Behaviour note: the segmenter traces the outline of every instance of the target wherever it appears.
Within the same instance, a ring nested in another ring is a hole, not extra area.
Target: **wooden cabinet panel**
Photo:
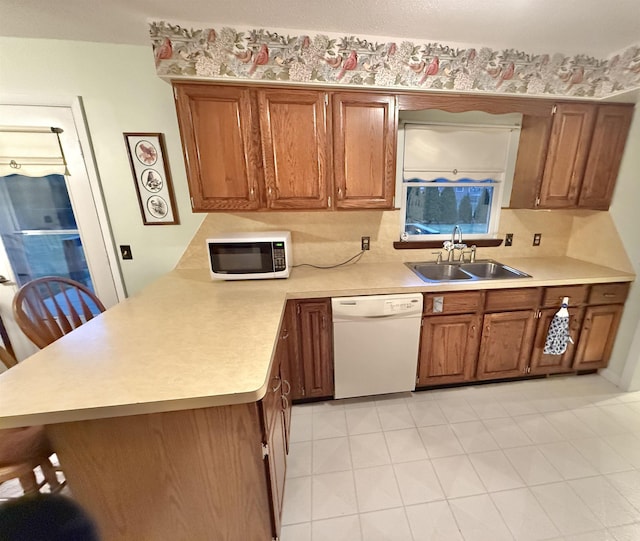
[[[599,284],[591,286],[591,290],[588,301],[588,304],[592,305],[599,304],[611,304],[624,303],[627,297],[631,284],[630,282],[624,282],[620,283],[615,283]]]
[[[260,189],[261,178],[260,157],[260,145],[255,121],[252,114],[250,89],[240,87],[174,83],[178,119],[187,169],[193,211],[228,210],[248,210],[260,208],[262,204]]]
[[[552,116],[539,116],[523,115],[516,160],[510,204],[510,208],[535,208],[543,176],[552,122]]]
[[[266,466],[270,490],[273,524],[273,532],[274,538],[278,538],[281,527],[281,522],[284,494],[284,490],[286,474],[286,441],[284,421],[284,417],[281,411],[279,411],[268,433],[266,441],[267,447]]]
[[[604,305],[600,306],[590,306],[586,308],[582,331],[576,352],[573,368],[577,370],[586,370],[606,367],[609,361],[623,310],[623,305]]]
[[[559,309],[555,308],[542,310],[538,321],[535,339],[530,362],[531,374],[547,374],[571,371],[571,367],[583,322],[584,308],[569,308],[569,323],[570,335],[575,343],[569,343],[564,354],[560,355],[552,355],[543,353],[545,343],[550,324]]]
[[[291,361],[291,372],[297,371],[297,375],[292,375],[293,382],[291,396],[292,400],[317,397],[331,397],[334,393],[333,368],[333,345],[331,315],[331,299],[308,300],[292,301],[295,308],[295,356]]]
[[[262,142],[266,189],[267,206],[272,209],[322,209],[328,207],[327,134],[325,92],[296,90],[265,89],[258,91],[260,128]]]
[[[449,314],[476,312],[482,308],[482,291],[461,291],[459,292],[430,293],[424,295],[423,313],[427,315]]]
[[[360,208],[392,208],[395,189],[395,163],[397,120],[394,96],[359,92],[355,93],[335,93],[332,98],[335,195],[335,205],[337,209]]]
[[[524,375],[530,355],[535,328],[535,313],[533,310],[506,312],[484,315],[482,336],[476,376],[477,379],[493,379],[509,377],[515,377]]]
[[[469,381],[473,379],[480,341],[481,327],[481,316],[473,314],[433,317],[423,317],[423,323],[418,368],[418,386],[424,386]]]
[[[578,205],[585,208],[607,210],[610,204],[627,138],[634,109],[626,105],[599,105],[594,131],[579,198]]]
[[[62,464],[74,498],[97,522],[102,540],[192,540],[265,541],[274,535],[269,509],[269,490],[262,451],[263,434],[259,408],[256,403],[97,419],[48,425],[47,432]]]
[[[559,104],[553,120],[546,162],[539,196],[540,200],[539,204],[540,208],[559,208],[572,207],[577,205],[579,193],[586,165],[593,128],[596,116],[596,106],[589,104]]]
[[[537,308],[541,294],[539,288],[518,288],[514,289],[492,290],[486,291],[485,311],[489,312],[493,312],[522,309]]]
[[[544,288],[541,306],[545,308],[560,308],[562,301],[564,297],[569,297],[569,306],[578,306],[583,304],[586,302],[589,292],[589,285],[576,285],[574,286],[564,286],[548,287]]]

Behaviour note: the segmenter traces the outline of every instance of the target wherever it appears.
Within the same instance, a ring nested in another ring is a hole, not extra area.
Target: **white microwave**
[[[286,278],[290,275],[291,255],[291,235],[289,231],[275,231],[271,232],[248,232],[226,233],[206,240],[211,278],[215,280],[237,280]]]

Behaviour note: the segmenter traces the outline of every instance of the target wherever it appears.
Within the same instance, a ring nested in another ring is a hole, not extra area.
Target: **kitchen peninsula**
[[[206,270],[174,270],[145,289],[0,376],[0,428],[46,423],[73,494],[97,519],[104,539],[204,539],[216,532],[215,539],[263,541],[272,537],[279,521],[272,522],[271,492],[274,480],[265,464],[265,426],[270,425],[265,404],[272,388],[271,368],[286,300],[351,295],[558,286],[632,281],[635,275],[567,257],[501,258],[502,262],[530,274],[532,278],[478,282],[471,284],[426,284],[402,263],[362,263],[326,271],[296,268],[289,279],[239,282],[211,282]]]

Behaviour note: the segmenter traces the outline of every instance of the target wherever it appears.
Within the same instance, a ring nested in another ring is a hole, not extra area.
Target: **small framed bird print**
[[[180,223],[178,216],[169,168],[167,166],[166,150],[163,133],[123,133],[135,186],[137,196],[144,225],[175,225]]]

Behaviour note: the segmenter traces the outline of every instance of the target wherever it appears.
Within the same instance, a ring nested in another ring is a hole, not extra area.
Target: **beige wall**
[[[364,256],[370,260],[418,260],[432,258],[431,250],[394,251],[390,244],[399,237],[399,217],[396,211],[317,212],[216,214],[204,215],[191,213],[171,87],[156,76],[151,47],[114,45],[78,42],[0,38],[0,96],[31,96],[36,104],[47,96],[82,96],[115,244],[131,244],[134,260],[120,263],[129,294],[137,292],[156,277],[172,269],[202,224],[193,246],[179,264],[183,266],[205,266],[203,239],[214,231],[288,228],[294,232],[294,257],[296,262],[330,264],[347,258],[359,250],[361,236],[368,235],[372,240],[372,250]],[[514,233],[514,244],[511,248],[479,249],[479,257],[558,255],[566,254],[604,262],[620,269],[640,271],[640,244],[635,237],[640,225],[640,152],[640,120],[636,114],[610,213],[585,213],[554,211],[503,211],[500,231]],[[143,226],[121,133],[130,131],[161,132],[165,134],[181,224],[177,226]],[[636,332],[640,315],[640,288],[634,286],[623,319],[622,326],[609,371],[612,380],[636,381],[640,387],[640,352],[628,354],[634,334],[640,344],[640,329]],[[543,233],[542,245],[536,249],[530,246],[533,232]],[[619,252],[621,244],[625,247],[629,259]]]
[[[129,294],[135,293],[155,278],[172,269],[204,217],[191,212],[171,86],[157,77],[151,47],[115,45],[67,41],[0,38],[0,98],[10,96],[32,97],[34,104],[41,103],[49,97],[82,96],[85,112],[115,243],[131,245],[134,260],[120,262],[126,288]],[[176,226],[143,226],[122,133],[137,132],[164,132],[181,224]]]

